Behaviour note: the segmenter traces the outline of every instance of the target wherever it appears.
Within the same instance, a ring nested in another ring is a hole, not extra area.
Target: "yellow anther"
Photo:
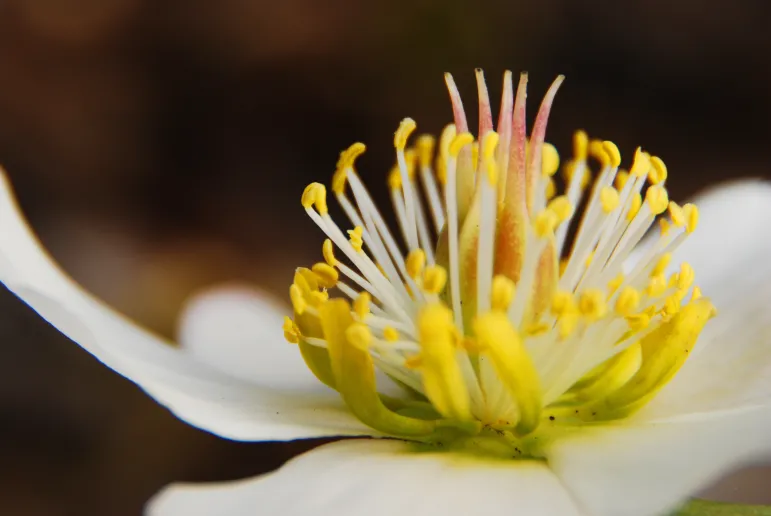
[[[305,209],[309,209],[315,205],[316,210],[323,215],[327,214],[328,210],[326,200],[326,190],[325,186],[319,183],[311,183],[304,190],[301,200],[302,205]]]
[[[658,297],[662,295],[666,290],[668,285],[665,277],[662,273],[661,275],[652,276],[649,281],[648,285],[646,287],[644,292],[646,296],[653,297]]]
[[[371,296],[368,292],[361,292],[353,302],[353,311],[358,317],[361,322],[370,314]]]
[[[621,157],[620,152],[616,144],[610,141],[603,141],[602,146],[604,150],[608,156],[610,165],[615,168],[619,167],[621,163]]]
[[[335,267],[338,262],[334,254],[334,246],[331,240],[327,238],[324,242],[322,246],[322,254],[326,263],[331,267]]]
[[[617,173],[614,181],[614,185],[617,190],[622,190],[626,184],[629,178],[629,172],[625,170],[621,169]]]
[[[554,175],[559,168],[560,161],[559,154],[555,146],[549,143],[544,143],[542,147],[542,173],[543,177],[550,177]]]
[[[431,265],[426,268],[423,277],[423,290],[430,294],[438,294],[442,292],[446,284],[447,278],[447,272],[445,268],[439,265]]]
[[[417,279],[421,273],[426,263],[426,256],[424,251],[420,249],[415,249],[408,254],[405,261],[407,274],[413,279]]]
[[[572,181],[573,176],[575,172],[577,166],[575,161],[568,161],[563,167],[563,176],[566,182]],[[582,191],[587,187],[591,179],[591,175],[589,170],[585,167],[581,178],[580,187]]]
[[[578,324],[579,318],[577,312],[570,312],[564,314],[559,317],[557,325],[559,335],[561,339],[564,339],[571,335],[576,328]]]
[[[666,219],[665,218],[661,218],[660,220],[659,218],[659,223],[661,234],[664,235],[670,230],[671,226],[670,222]]]
[[[674,315],[680,311],[681,307],[681,298],[676,295],[671,295],[666,298],[664,302],[661,312],[664,317],[668,318]]]
[[[635,155],[631,169],[630,174],[639,178],[645,177],[649,172],[651,168],[650,155],[642,150],[639,146],[636,150]]]
[[[667,168],[663,161],[657,156],[651,156],[650,159],[651,170],[648,177],[651,183],[657,184],[666,180],[668,175]]]
[[[663,275],[665,272],[671,261],[672,257],[671,253],[664,253],[659,259],[654,266],[650,273],[651,277]]]
[[[603,146],[603,142],[600,140],[593,139],[589,141],[588,150],[588,154],[593,157],[600,162],[603,167],[609,166],[611,162],[610,157],[607,153]]]
[[[425,133],[419,137],[416,142],[418,160],[421,167],[426,168],[431,166],[431,161],[433,157],[436,141],[434,137]]]
[[[388,176],[388,183],[389,187],[393,190],[400,190],[402,187],[402,179],[401,172],[398,166],[393,166]]]
[[[697,286],[696,285],[693,289],[691,298],[691,302],[695,301],[702,298],[703,296],[701,289]]]
[[[646,328],[650,325],[651,320],[651,316],[645,312],[641,312],[641,313],[630,315],[625,318],[632,332],[638,332]]]
[[[668,194],[665,188],[660,185],[654,185],[647,188],[645,200],[649,207],[653,215],[658,215],[666,211],[669,201]]]
[[[547,180],[545,188],[545,196],[546,200],[551,200],[555,196],[556,192],[556,186],[553,178],[549,177]]]
[[[320,261],[312,266],[312,270],[318,278],[320,285],[325,288],[333,288],[337,283],[339,279],[338,271],[333,267],[328,264]]]
[[[447,162],[450,155],[450,146],[457,133],[455,124],[448,124],[442,131],[439,142],[439,151],[436,162],[436,171],[437,177],[442,184],[446,184]]]
[[[342,194],[344,193],[347,180],[347,169],[342,168],[338,168],[333,175],[331,184],[332,190],[335,194]]]
[[[530,323],[525,327],[524,332],[526,336],[536,336],[541,335],[547,332],[551,329],[551,326],[543,322],[533,322],[535,323]]]
[[[337,163],[337,168],[340,169],[353,168],[354,163],[357,158],[366,151],[366,146],[362,143],[356,142],[347,149],[341,152],[340,156]]]
[[[536,217],[534,223],[534,230],[537,236],[541,238],[546,238],[552,235],[558,223],[558,216],[552,211],[547,209],[540,212]]]
[[[450,156],[457,158],[457,157],[463,148],[464,147],[474,142],[474,137],[470,133],[466,132],[457,135],[453,138],[450,144],[449,148],[449,152]]]
[[[619,203],[619,195],[618,191],[614,188],[610,186],[606,186],[600,190],[600,200],[602,208],[605,213],[610,213],[618,207]]]
[[[420,354],[416,354],[406,358],[404,362],[405,368],[414,370],[423,367],[423,359]]]
[[[492,279],[491,296],[491,304],[492,310],[503,311],[507,310],[515,294],[515,285],[513,281],[504,275],[497,275]]]
[[[309,269],[302,267],[296,269],[294,277],[294,283],[297,284],[303,293],[314,291],[319,289],[318,276]]]
[[[349,344],[360,350],[367,351],[372,342],[373,338],[372,332],[365,324],[359,323],[353,323],[345,331],[346,338]]]
[[[399,127],[395,133],[394,140],[394,145],[397,150],[404,150],[406,146],[407,141],[409,137],[416,128],[416,123],[413,119],[409,118],[404,118],[400,124]]]
[[[573,140],[573,154],[574,160],[579,161],[583,161],[587,159],[589,142],[588,136],[586,132],[582,130],[579,130],[574,133]]]
[[[399,340],[400,336],[397,330],[390,326],[386,326],[383,330],[383,338],[388,342],[395,342]]]
[[[357,226],[352,230],[348,230],[349,240],[355,251],[360,253],[363,252],[363,229],[361,226]]]
[[[669,213],[673,224],[678,227],[685,227],[686,223],[685,215],[683,210],[678,204],[671,200],[668,206]]]
[[[552,313],[556,316],[561,316],[568,313],[572,313],[578,311],[572,293],[565,291],[558,291],[552,296],[551,309]]]
[[[630,316],[634,310],[636,310],[640,301],[640,295],[639,291],[631,287],[627,286],[620,292],[615,305],[615,311],[622,316]]]
[[[417,154],[415,150],[411,148],[405,150],[405,161],[407,169],[407,174],[410,179],[414,179],[416,172],[417,158]]]
[[[619,273],[614,279],[608,282],[608,286],[609,296],[616,292],[623,283],[625,279],[624,273]]]
[[[297,284],[298,283],[293,283],[290,287],[289,293],[294,312],[299,315],[302,315],[308,307],[308,304],[305,299],[303,293],[301,289]]]
[[[686,232],[691,233],[695,230],[698,224],[699,218],[699,211],[696,205],[689,203],[683,206],[682,208],[685,219],[686,225],[685,223]]]
[[[596,321],[603,317],[607,312],[607,307],[603,292],[597,289],[587,289],[580,295],[578,304],[579,312],[585,317],[591,321]]]
[[[285,316],[283,326],[283,330],[285,339],[290,343],[295,344],[299,343],[302,335],[299,328],[289,316]]]
[[[319,307],[329,299],[329,295],[327,291],[312,291],[308,293],[306,298],[308,302],[312,307],[317,308]]]
[[[687,262],[683,262],[681,265],[677,280],[676,287],[680,290],[686,290],[691,287],[695,279],[695,272],[692,266]]]
[[[563,195],[553,199],[548,205],[547,209],[553,212],[557,217],[557,225],[567,220],[573,213],[574,208],[567,197]]]
[[[630,203],[630,208],[626,216],[626,220],[630,222],[636,217],[639,212],[642,205],[642,197],[639,192],[635,192],[632,196]]]

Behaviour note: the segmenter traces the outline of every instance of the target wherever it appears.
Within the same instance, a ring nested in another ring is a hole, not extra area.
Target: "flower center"
[[[309,368],[322,382],[339,391],[349,408],[365,423],[385,434],[426,441],[464,434],[496,444],[498,435],[514,449],[538,432],[547,434],[551,428],[626,417],[647,403],[679,370],[714,308],[694,285],[694,271],[686,262],[668,276],[672,253],[697,226],[698,208],[669,201],[664,185],[668,172],[662,160],[638,148],[628,171],[621,169],[621,154],[613,142],[590,140],[582,130],[575,134],[573,158],[562,167],[566,190],[558,196],[554,177],[560,166],[557,150],[544,140],[548,116],[562,76],[553,83],[540,106],[529,139],[525,127],[526,74],[521,76],[515,96],[510,72],[505,73],[499,120],[495,131],[484,76],[477,70],[480,114],[478,140],[470,134],[461,100],[451,76],[446,76],[456,122],[442,132],[436,154],[434,138],[420,135],[412,149],[406,145],[417,124],[406,118],[395,133],[396,165],[387,179],[402,241],[392,233],[355,170],[354,161],[366,148],[358,142],[342,153],[332,180],[332,191],[351,225],[345,232],[329,214],[326,187],[314,182],[303,191],[302,206],[327,237],[322,249],[325,261],[297,270],[290,292],[295,317],[285,319],[286,339],[297,344]],[[385,381],[400,385],[407,395],[392,398],[382,393]],[[641,239],[659,219],[659,237],[641,245]],[[332,289],[341,295],[330,300]]]

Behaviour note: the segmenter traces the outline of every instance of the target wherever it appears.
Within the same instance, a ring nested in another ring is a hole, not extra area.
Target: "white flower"
[[[662,161],[638,149],[630,172],[619,171],[620,153],[611,142],[591,142],[579,131],[573,159],[567,166],[567,194],[556,198],[552,178],[560,163],[555,149],[543,141],[549,109],[561,77],[546,95],[529,141],[524,138],[524,75],[515,99],[510,74],[506,73],[499,128],[494,133],[486,89],[479,71],[481,143],[474,150],[455,85],[448,79],[456,119],[440,140],[436,176],[432,171],[433,139],[421,137],[413,154],[404,148],[415,123],[406,118],[395,135],[398,165],[388,181],[408,255],[403,256],[354,170],[354,158],[364,150],[360,143],[343,152],[331,187],[354,227],[346,237],[327,213],[325,188],[315,182],[302,194],[305,210],[330,238],[323,248],[325,261],[297,272],[290,291],[295,319],[285,319],[282,306],[242,287],[213,290],[192,301],[181,322],[179,349],[135,325],[83,291],[52,262],[23,220],[4,177],[0,183],[0,281],[52,324],[108,366],[133,381],[185,421],[224,437],[242,440],[284,440],[324,436],[373,436],[393,439],[346,440],[326,445],[295,459],[273,474],[247,481],[207,486],[171,486],[149,505],[151,515],[332,514],[486,514],[637,516],[663,514],[730,469],[771,453],[771,355],[768,304],[771,299],[771,240],[765,237],[766,220],[771,216],[771,185],[741,181],[707,193],[696,206],[670,203],[663,185],[667,172]],[[590,198],[562,270],[558,261],[582,194]],[[594,188],[587,190],[588,154],[601,165]],[[660,233],[639,242],[663,212],[669,211]],[[300,349],[280,341],[282,319],[284,335]],[[328,289],[352,300],[330,299]],[[702,290],[693,286],[695,270]],[[335,247],[349,262],[336,258]]]

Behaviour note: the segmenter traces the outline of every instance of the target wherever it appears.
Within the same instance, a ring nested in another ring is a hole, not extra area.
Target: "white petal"
[[[148,514],[152,516],[252,516],[256,514],[279,514],[283,516],[329,515],[342,516],[446,515],[507,514],[529,516],[576,516],[580,514],[569,495],[543,462],[484,460],[444,453],[419,453],[408,443],[396,441],[358,440],[338,442],[320,447],[291,461],[275,473],[244,481],[205,485],[180,485],[168,487],[149,503]]]
[[[715,189],[694,200],[700,209],[700,221],[698,229],[678,250],[672,262],[689,261],[695,269],[697,282],[718,309],[718,316],[707,324],[693,352],[680,372],[645,409],[643,415],[650,419],[669,418],[771,403],[771,289],[771,240],[767,236],[767,221],[771,216],[771,183],[755,181],[741,181]]]
[[[316,379],[305,364],[297,347],[289,344],[284,340],[282,327],[284,315],[291,314],[291,309],[266,294],[239,285],[226,285],[209,289],[191,299],[187,304],[180,322],[179,337],[180,344],[200,360],[238,378],[277,388],[323,388],[322,384]]]
[[[53,325],[108,366],[137,384],[183,419],[197,426],[226,437],[245,440],[284,439],[330,435],[358,435],[372,433],[345,410],[337,394],[326,389],[300,390],[285,393],[266,386],[261,387],[224,374],[197,360],[191,355],[168,345],[156,336],[140,328],[85,292],[59,269],[41,247],[24,221],[11,194],[6,178],[0,172],[0,281]]]
[[[771,422],[771,409],[738,412],[726,417],[716,417],[708,422],[696,421],[683,421],[676,423],[654,423],[591,429],[556,442],[552,447],[548,458],[549,465],[560,478],[586,513],[592,516],[653,516],[666,514],[689,497],[727,473],[749,462],[761,461],[771,456],[771,440],[768,435]]]

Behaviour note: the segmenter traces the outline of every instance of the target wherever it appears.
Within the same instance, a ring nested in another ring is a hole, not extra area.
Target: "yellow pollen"
[[[407,141],[409,137],[416,128],[416,123],[413,119],[409,118],[404,118],[400,124],[399,127],[395,133],[394,140],[394,145],[397,150],[404,150],[406,146]]]
[[[640,303],[640,293],[634,288],[627,286],[620,293],[616,301],[615,310],[620,316],[630,316]]]
[[[286,316],[284,318],[283,328],[284,336],[287,341],[292,344],[298,344],[301,338],[301,334],[299,328],[290,317]]]
[[[306,188],[303,193],[301,200],[302,205],[305,209],[309,209],[314,206],[321,215],[326,215],[328,211],[326,200],[326,187],[319,183],[311,183]]]
[[[361,292],[353,302],[353,311],[358,317],[360,321],[363,321],[370,313],[371,295],[367,292]]]
[[[618,148],[614,142],[608,141],[603,141],[602,146],[608,157],[610,165],[615,168],[619,167],[621,163],[621,156]]]
[[[343,194],[345,190],[345,186],[347,181],[347,169],[339,168],[334,172],[331,184],[332,190],[335,194]]]
[[[541,238],[546,238],[552,235],[559,221],[557,215],[552,211],[547,209],[540,212],[536,217],[534,223],[534,230],[537,236]]]
[[[574,160],[579,161],[584,161],[587,159],[589,142],[588,136],[586,132],[582,130],[579,130],[574,133],[573,140],[573,148]]]
[[[406,150],[404,154],[407,171],[408,178],[414,179],[416,173],[417,155],[415,150],[410,148]]]
[[[667,319],[679,312],[681,308],[681,299],[676,295],[671,295],[665,299],[664,304],[661,311],[662,316]]]
[[[451,157],[457,158],[463,148],[464,147],[470,144],[474,141],[474,137],[470,133],[466,132],[457,135],[453,138],[450,144],[449,149],[449,153]]]
[[[445,268],[439,265],[433,265],[426,267],[423,277],[423,290],[430,294],[440,294],[446,285],[447,277],[447,272]]]
[[[395,342],[399,340],[400,336],[397,330],[392,327],[388,326],[383,329],[383,337],[385,341],[391,342]]]
[[[515,285],[513,281],[504,275],[497,275],[492,279],[491,296],[491,304],[492,310],[503,311],[507,310],[515,294]]]
[[[668,175],[667,168],[663,161],[657,156],[653,156],[649,158],[652,169],[649,174],[649,179],[652,184],[657,184],[665,181]]]
[[[664,253],[659,259],[651,271],[650,276],[652,277],[661,275],[665,272],[671,261],[672,257],[671,253]]]
[[[407,274],[413,279],[417,279],[420,275],[426,263],[426,256],[424,251],[420,249],[415,249],[408,254],[405,262]]]
[[[337,169],[353,168],[354,163],[357,158],[366,151],[366,146],[362,143],[358,142],[353,144],[345,150],[341,152],[337,165]]]
[[[632,332],[638,332],[648,327],[651,320],[651,316],[647,313],[644,312],[636,314],[630,315],[625,318]]]
[[[652,297],[657,297],[661,295],[667,288],[667,281],[664,275],[660,274],[661,275],[652,276],[644,292],[647,296]]]
[[[671,224],[670,223],[667,219],[661,218],[659,221],[660,230],[662,235],[666,234],[670,229],[671,228]]]
[[[678,204],[671,200],[668,206],[669,215],[672,221],[675,226],[680,227],[685,227],[686,223],[685,215],[682,208]]]
[[[423,360],[420,354],[416,354],[406,358],[404,362],[404,366],[408,369],[412,369],[413,370],[421,368],[423,365]]]
[[[617,172],[614,182],[614,185],[617,190],[622,190],[626,184],[629,178],[629,173],[625,170],[622,169]]]
[[[333,288],[339,280],[338,270],[324,262],[313,264],[312,270],[318,278],[319,284],[325,288]]]
[[[394,166],[391,170],[388,177],[388,184],[390,188],[394,190],[398,190],[402,188],[402,179],[400,170],[398,166]]]
[[[589,141],[588,149],[588,153],[598,161],[599,161],[603,168],[609,166],[611,162],[610,156],[608,155],[606,151],[603,147],[603,143],[601,140],[593,139]]]
[[[650,157],[646,152],[642,151],[642,148],[638,147],[636,150],[635,155],[631,169],[630,174],[636,177],[645,177],[649,172],[651,168]]]
[[[363,229],[361,226],[357,226],[352,230],[347,230],[349,236],[350,242],[354,249],[359,253],[363,252]]]
[[[560,316],[567,313],[574,312],[577,310],[572,294],[566,291],[558,291],[552,296],[551,309],[552,313],[556,316]]]
[[[373,340],[373,336],[370,329],[365,324],[359,323],[354,323],[345,330],[345,335],[348,343],[354,347],[363,351],[367,351]]]
[[[536,336],[541,335],[549,331],[552,328],[547,323],[541,322],[536,322],[526,325],[524,332],[526,336]]]
[[[559,224],[571,217],[574,208],[567,197],[563,195],[555,198],[550,202],[547,208],[557,216],[557,224]]]
[[[436,141],[434,137],[425,133],[419,137],[416,142],[418,160],[421,167],[426,168],[431,166],[431,161],[434,154],[434,150]]]
[[[696,228],[698,224],[699,218],[699,212],[697,206],[693,204],[689,203],[682,207],[686,223],[685,225],[687,233],[692,233]]]
[[[616,209],[619,204],[619,194],[617,190],[611,186],[603,187],[600,193],[600,199],[604,213],[609,213]]]
[[[289,294],[290,292],[290,299],[293,306],[294,312],[301,316],[304,313],[308,306],[307,302],[306,302],[301,289],[295,282],[290,287]]]
[[[554,175],[559,168],[560,161],[558,152],[555,146],[545,142],[542,147],[542,173],[543,177],[550,177]]]
[[[619,273],[615,278],[608,283],[609,296],[611,295],[624,283],[625,277],[623,273]]]
[[[678,289],[683,290],[687,290],[693,283],[695,279],[695,272],[692,266],[687,262],[682,262],[676,285]]]
[[[556,186],[554,180],[550,177],[549,177],[546,184],[545,191],[545,196],[547,201],[552,199],[555,196],[556,192]]]
[[[702,298],[703,296],[701,289],[697,286],[696,285],[693,289],[691,298],[691,302],[695,301]]]
[[[336,266],[338,262],[334,254],[334,245],[330,239],[325,239],[325,240],[322,246],[322,254],[327,264],[332,267]]]
[[[635,192],[631,199],[631,205],[629,210],[626,216],[627,221],[631,222],[635,218],[639,212],[642,205],[642,197],[639,192]]]
[[[607,312],[607,306],[602,291],[595,289],[586,289],[581,295],[579,299],[578,306],[580,313],[585,317],[591,321],[596,321],[603,317]]]
[[[659,185],[653,185],[647,189],[645,200],[649,207],[653,215],[658,215],[666,211],[669,203],[668,195],[666,189]]]
[[[307,294],[307,299],[310,305],[314,307],[314,308],[318,308],[329,299],[329,295],[327,291],[312,291]]]

